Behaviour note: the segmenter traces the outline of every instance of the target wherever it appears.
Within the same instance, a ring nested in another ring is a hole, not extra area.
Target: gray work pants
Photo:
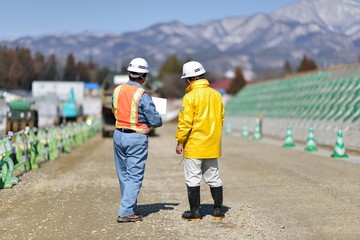
[[[222,181],[219,176],[218,163],[217,158],[211,159],[198,159],[184,158],[184,164],[185,182],[187,186],[192,187],[200,186],[200,183],[203,177],[206,184],[212,187],[219,187],[223,185]]]

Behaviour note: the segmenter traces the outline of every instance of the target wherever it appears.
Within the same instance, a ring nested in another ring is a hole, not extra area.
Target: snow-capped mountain
[[[351,26],[354,22],[355,19],[359,20],[360,16],[360,2],[356,2],[351,0],[318,0],[314,1],[310,0],[305,0],[294,4],[281,8],[273,13],[272,16],[275,18],[283,20],[289,20],[296,21],[302,23],[316,23],[330,30],[338,32],[345,32],[347,28]]]
[[[20,38],[13,40],[0,41],[0,45],[29,47],[32,51],[39,51],[47,55],[54,53],[64,59],[69,52],[74,53],[77,59],[85,60],[91,58],[101,65],[106,65],[114,68],[120,64],[126,65],[131,58],[141,56],[148,59],[152,70],[156,71],[168,55],[174,54],[185,59],[190,58],[202,61],[207,68],[216,73],[223,73],[229,70],[233,70],[235,66],[240,66],[246,71],[253,71],[266,68],[281,68],[285,60],[289,61],[295,66],[305,54],[315,59],[319,66],[324,66],[357,62],[360,56],[360,2],[352,0],[303,0],[279,9],[270,14],[256,14],[247,17],[241,16],[205,22],[197,25],[188,26],[178,22],[172,22],[157,24],[141,31],[116,34],[93,32],[88,32],[70,35],[66,34],[61,34]]]

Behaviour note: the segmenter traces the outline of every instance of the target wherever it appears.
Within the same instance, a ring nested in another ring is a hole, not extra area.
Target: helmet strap
[[[134,79],[136,79],[140,78],[140,75],[135,73],[129,72],[129,76]]]
[[[146,73],[141,73],[129,72],[128,74],[130,78],[134,80],[137,79],[145,80],[145,79],[147,75]]]

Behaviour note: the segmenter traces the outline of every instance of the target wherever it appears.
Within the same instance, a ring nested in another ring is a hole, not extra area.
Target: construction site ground
[[[119,187],[114,165],[112,138],[103,138],[99,134],[69,154],[64,154],[55,160],[42,163],[40,169],[27,172],[20,176],[21,181],[12,188],[0,191],[0,239],[132,239],[360,239],[360,166],[358,162],[331,158],[325,155],[308,153],[298,149],[286,149],[272,142],[243,139],[234,135],[223,135],[222,156],[219,160],[220,173],[224,184],[224,209],[226,216],[222,221],[214,221],[212,215],[212,201],[209,188],[205,183],[201,184],[201,214],[204,218],[199,222],[189,222],[181,219],[181,215],[188,207],[186,188],[183,175],[182,157],[175,153],[175,141],[176,123],[167,123],[157,130],[158,137],[151,137],[149,141],[149,153],[143,186],[138,199],[139,210],[144,216],[143,222],[127,223],[117,223],[117,212],[120,200]]]

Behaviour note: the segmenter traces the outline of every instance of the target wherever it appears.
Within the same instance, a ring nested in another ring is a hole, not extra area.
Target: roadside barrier
[[[28,140],[26,135],[22,129],[21,131],[14,134],[15,140],[15,164],[14,168],[17,169],[22,172],[30,170],[30,152],[29,145],[31,144]]]
[[[24,132],[26,135],[28,143],[28,147],[30,155],[29,160],[30,165],[30,169],[37,169],[40,167],[38,163],[36,163],[36,147],[37,141],[35,133],[28,127],[26,127]]]
[[[48,152],[49,160],[54,160],[59,156],[58,145],[57,143],[55,127],[51,127],[47,129],[47,136]]]
[[[61,147],[61,151],[65,152],[66,153],[70,153],[74,146],[74,142],[72,141],[72,137],[71,133],[70,126],[65,126],[60,129],[61,142],[62,141]]]
[[[0,183],[0,188],[11,188],[11,187],[19,182],[19,180],[17,177],[13,176],[14,169],[14,165],[13,160],[9,157],[13,154],[13,149],[11,141],[12,136],[13,132],[9,132],[8,136],[1,140],[0,141],[0,167],[1,165],[0,171],[1,169],[0,176],[1,174]]]
[[[45,161],[49,159],[48,156],[48,152],[47,137],[47,133],[45,129],[39,129],[38,131],[37,129],[36,142],[36,161]]]
[[[80,146],[83,142],[84,139],[82,135],[83,133],[81,128],[79,124],[73,123],[73,128],[75,132],[74,138],[75,144],[76,147]]]
[[[48,128],[35,128],[31,129],[28,127],[18,132],[14,133],[10,132],[0,140],[0,189],[10,188],[18,183],[20,174],[40,167],[40,163],[49,160],[54,160],[58,158],[60,154],[70,153],[72,149],[76,148],[85,143],[101,129],[101,121],[96,119],[89,125],[85,123],[71,123],[60,126],[52,126]]]

